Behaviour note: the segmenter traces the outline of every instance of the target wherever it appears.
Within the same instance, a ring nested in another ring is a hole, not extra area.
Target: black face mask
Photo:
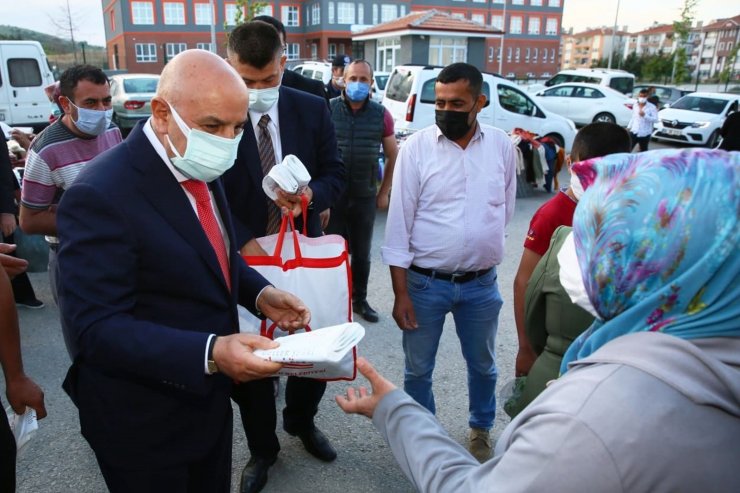
[[[435,110],[435,122],[444,136],[450,140],[455,141],[463,137],[470,129],[471,125],[468,121],[468,117],[473,110],[471,108],[471,112],[467,112],[440,110]]]

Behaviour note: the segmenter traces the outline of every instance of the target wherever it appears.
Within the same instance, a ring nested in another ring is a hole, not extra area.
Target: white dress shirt
[[[627,127],[628,131],[635,134],[639,137],[644,137],[652,134],[654,125],[658,120],[658,115],[656,106],[649,102],[646,102],[644,108],[644,116],[640,116],[640,107],[638,103],[633,104],[633,113],[630,121]]]
[[[474,271],[490,268],[500,263],[504,252],[504,229],[513,215],[516,195],[516,161],[514,148],[506,133],[489,125],[480,125],[466,149],[444,137],[435,124],[412,135],[402,146],[396,161],[384,243],[381,252],[384,264],[406,268],[410,265],[447,272]]]
[[[283,158],[282,153],[281,141],[279,127],[278,101],[265,113],[249,110],[249,115],[258,146],[259,146],[260,136],[261,131],[258,126],[259,121],[264,114],[266,114],[270,117],[270,121],[267,127],[269,133],[272,141],[276,164],[281,163]],[[300,136],[295,137],[300,138]]]

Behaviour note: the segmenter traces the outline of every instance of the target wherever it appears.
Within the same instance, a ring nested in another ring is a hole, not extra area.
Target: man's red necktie
[[[195,198],[197,209],[197,214],[203,229],[216,254],[220,266],[227,285],[231,290],[231,282],[229,271],[228,255],[220,228],[212,207],[208,188],[206,182],[189,179],[181,183],[184,188]]]

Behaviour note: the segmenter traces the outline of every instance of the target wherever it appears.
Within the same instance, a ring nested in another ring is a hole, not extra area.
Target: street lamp
[[[503,15],[502,33],[500,39],[499,65],[499,70],[498,68],[499,75],[503,76],[503,71],[502,67],[504,55],[503,51],[504,49],[504,40],[506,29],[507,24],[506,19],[506,14],[507,4],[508,0],[504,0]],[[494,0],[490,0],[491,2]]]
[[[215,53],[219,53],[216,47],[215,20],[214,10],[214,0],[210,0],[209,3],[210,9],[211,23],[210,27],[211,41],[211,51]]]
[[[614,43],[616,35],[618,19],[619,8],[620,4],[620,0],[617,0],[617,5],[614,24],[610,46],[610,49],[608,61],[608,69],[611,69],[612,65],[612,61],[614,49]]]

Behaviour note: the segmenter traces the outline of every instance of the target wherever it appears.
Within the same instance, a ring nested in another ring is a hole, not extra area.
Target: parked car
[[[658,98],[660,103],[659,109],[663,108],[667,105],[671,105],[683,96],[691,93],[694,91],[681,89],[671,86],[646,84],[635,85],[632,92],[632,97],[636,98],[641,90],[645,89],[646,90],[651,87],[655,88],[655,94]]]
[[[326,85],[331,79],[332,75],[331,68],[331,64],[326,62],[312,61],[307,61],[293,67],[293,70],[302,75],[308,78],[320,80]]]
[[[720,137],[720,129],[726,118],[730,114],[737,111],[740,103],[740,95],[734,94],[695,92],[681,98],[668,108],[658,111],[659,121],[653,134],[653,139],[660,140],[693,144],[713,148],[718,144]]]
[[[516,128],[521,128],[536,134],[550,137],[568,150],[571,146],[576,132],[574,123],[541,107],[514,84],[501,77],[492,74],[484,73],[482,91],[486,95],[488,102],[478,115],[478,121],[509,132]],[[413,132],[434,124],[435,120],[435,94],[434,90],[436,79],[442,68],[422,65],[403,65],[393,68],[387,85],[383,104],[393,116],[397,137],[402,140]]]
[[[146,74],[122,74],[110,77],[113,114],[113,122],[123,130],[133,128],[138,121],[151,117],[151,99],[155,95],[160,75]]]
[[[2,40],[0,44],[0,120],[11,126],[31,126],[37,131],[49,124],[49,116],[52,111],[52,105],[44,89],[55,82],[43,48],[38,41],[8,41]]]
[[[611,89],[607,87],[594,84],[578,83],[567,83],[555,86],[539,92],[534,95],[535,100],[547,109],[554,113],[573,120],[577,124],[583,125],[595,122],[605,122],[616,123],[622,126],[627,126],[631,117],[634,100],[617,91]]]
[[[570,69],[561,71],[543,84],[533,84],[528,87],[529,92],[538,92],[545,88],[554,86],[565,83],[588,83],[608,87],[624,94],[631,94],[633,91],[635,76],[628,72],[621,70],[596,68],[592,69]]]
[[[385,90],[390,74],[391,73],[385,72],[374,72],[373,77],[374,81],[372,95],[372,99],[381,104],[384,97]]]

